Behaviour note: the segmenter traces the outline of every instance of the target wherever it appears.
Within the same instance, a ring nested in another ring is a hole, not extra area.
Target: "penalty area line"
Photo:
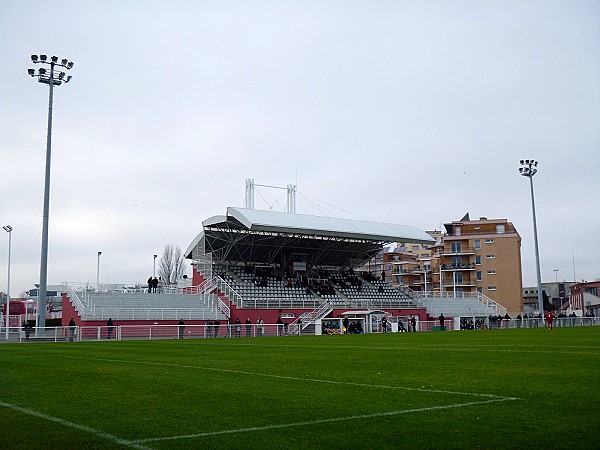
[[[52,416],[36,411],[10,404],[0,401],[0,407],[8,408],[22,413],[28,415],[53,422],[58,424],[64,426],[88,433],[107,440],[117,444],[141,450],[152,450],[148,447],[139,442],[122,439],[110,434],[87,426],[75,423],[56,417]]]
[[[130,441],[136,443],[145,443],[169,441],[184,439],[190,439],[231,434],[236,434],[289,428],[355,420],[367,419],[405,414],[451,409],[506,401],[519,400],[516,398],[506,397],[481,401],[477,401],[440,406],[436,406],[394,411],[332,418],[300,422],[243,428],[175,436],[139,439]]]

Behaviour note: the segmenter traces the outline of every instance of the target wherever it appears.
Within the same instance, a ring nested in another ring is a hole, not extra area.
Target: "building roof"
[[[219,260],[244,260],[257,262],[280,262],[278,258],[281,253],[291,254],[296,253],[311,254],[314,264],[333,265],[348,265],[351,260],[365,260],[378,252],[386,242],[398,242],[432,244],[436,242],[430,235],[412,226],[391,224],[357,220],[285,213],[229,207],[225,216],[220,215],[211,217],[203,221],[203,230],[192,242],[184,254],[189,258],[195,258],[194,251],[200,244],[206,253],[211,253]]]

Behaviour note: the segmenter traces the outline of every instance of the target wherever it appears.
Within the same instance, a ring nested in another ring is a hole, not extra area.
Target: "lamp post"
[[[542,292],[540,262],[539,257],[539,251],[537,229],[535,204],[533,182],[533,177],[537,172],[537,167],[538,163],[536,160],[520,160],[521,167],[518,169],[521,175],[529,178],[531,195],[532,210],[534,235],[535,251],[536,261],[538,300],[538,306],[541,318],[543,318],[544,314]]]
[[[96,290],[98,293],[99,289],[99,283],[100,265],[100,257],[102,253],[103,252],[99,251],[97,253],[97,282]]]
[[[560,269],[553,269],[553,270],[555,274],[555,281],[557,284],[557,274],[559,270]]]
[[[49,61],[46,55],[31,55],[31,59],[34,64],[44,64],[50,66],[49,74],[46,68],[42,67],[36,73],[35,69],[28,69],[28,74],[32,77],[37,77],[39,82],[49,85],[49,103],[47,132],[46,155],[44,195],[43,217],[41,259],[40,268],[40,282],[38,296],[37,327],[45,327],[46,311],[46,306],[48,245],[49,202],[50,192],[50,174],[51,152],[52,126],[53,98],[53,90],[54,86],[60,86],[63,82],[67,83],[71,80],[72,76],[66,76],[66,72],[59,70],[62,68],[69,70],[73,67],[74,63],[65,59],[59,60],[57,56],[52,56]]]
[[[155,268],[157,255],[155,253],[153,256],[153,276],[154,278],[156,274],[155,273]]]
[[[11,240],[12,226],[7,225],[2,227],[8,234],[9,238],[8,253],[8,271],[7,290],[6,295],[7,299],[6,304],[6,321],[5,326],[6,324],[6,339],[8,342],[9,336],[9,327],[10,305],[10,280],[11,258]]]

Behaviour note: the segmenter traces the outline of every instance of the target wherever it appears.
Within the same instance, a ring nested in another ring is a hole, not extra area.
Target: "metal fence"
[[[142,325],[94,326],[33,328],[28,330],[18,327],[10,327],[10,342],[69,342],[122,340],[190,339],[209,338],[231,338],[281,336],[315,335],[314,327],[307,331],[303,331],[299,326],[276,324],[232,324],[222,323],[218,325],[160,325],[146,324]],[[477,329],[500,329],[539,328],[547,325],[544,320],[537,318],[531,319],[505,319],[496,322],[482,321],[484,325]],[[553,326],[557,328],[570,327],[600,326],[600,318],[592,317],[571,317],[555,319]],[[438,320],[418,321],[417,331],[442,331]],[[454,319],[446,319],[444,325],[445,331],[461,330],[455,324]],[[372,331],[376,333],[383,331],[375,327]],[[409,329],[408,324],[404,323],[405,329]]]

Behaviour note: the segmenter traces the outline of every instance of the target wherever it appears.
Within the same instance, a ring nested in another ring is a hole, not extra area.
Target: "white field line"
[[[214,436],[232,434],[281,429],[293,427],[308,426],[346,421],[366,419],[398,415],[449,409],[513,400],[517,399],[507,397],[488,400],[439,406],[428,407],[377,413],[361,415],[348,416],[301,422],[295,422],[283,424],[270,425],[259,427],[251,427],[245,428],[224,430],[184,435],[141,439],[135,440],[132,442],[143,443],[158,442],[185,439],[190,439]]]
[[[360,383],[341,381],[312,378],[307,378],[279,375],[230,369],[215,368],[202,366],[142,361],[137,361],[103,358],[78,357],[67,355],[56,355],[65,358],[107,362],[116,363],[146,365],[164,367],[170,367],[227,373],[288,380],[338,385],[372,388],[410,391],[456,395],[461,395],[477,397],[482,397],[504,401],[507,400],[519,400],[518,398],[512,397],[501,396],[493,394],[465,392],[444,390],[421,388],[375,384]]]
[[[45,414],[40,412],[25,408],[3,402],[0,401],[0,407],[5,407],[22,413],[53,422],[58,424],[94,435],[120,445],[142,450],[151,450],[150,448],[137,441],[131,441],[122,439],[108,433],[83,425],[78,424],[56,417]]]
[[[570,354],[583,355],[600,356],[600,352],[580,351],[571,351],[557,350],[550,348],[547,350],[542,349],[535,346],[503,345],[505,347],[514,347],[512,348],[500,348],[496,345],[474,344],[469,344],[462,347],[448,347],[441,345],[434,345],[414,347],[415,346],[397,346],[393,347],[371,346],[354,346],[354,345],[339,347],[343,349],[349,348],[358,349],[393,351],[406,350],[411,351],[432,350],[465,352],[472,351],[467,347],[480,348],[491,348],[494,352],[517,353],[537,353],[560,354]],[[268,347],[295,347],[325,349],[333,348],[329,346],[315,345],[309,346],[305,345],[285,344],[261,344],[241,343],[237,345]],[[588,346],[577,347],[572,345],[571,347],[561,347],[565,348],[600,349],[600,347]],[[521,349],[515,347],[527,347],[532,349]]]

